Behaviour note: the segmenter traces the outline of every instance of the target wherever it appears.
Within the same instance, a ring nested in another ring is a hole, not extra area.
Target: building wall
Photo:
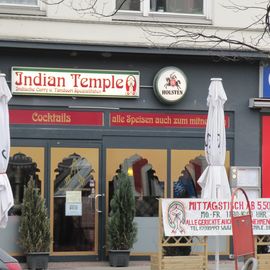
[[[212,44],[206,43],[202,45],[181,43],[176,45],[177,49],[168,47],[175,39],[171,37],[157,36],[150,34],[149,30],[156,32],[175,24],[167,23],[161,26],[156,20],[144,22],[127,20],[120,14],[114,17],[99,17],[75,11],[67,5],[51,6],[42,5],[39,11],[33,11],[26,15],[20,15],[22,10],[0,12],[0,60],[0,71],[6,73],[9,85],[11,78],[11,68],[15,66],[32,67],[47,67],[81,69],[118,70],[135,70],[140,72],[140,97],[136,99],[58,97],[20,96],[14,96],[10,102],[11,108],[24,108],[68,109],[77,107],[86,110],[102,107],[104,111],[117,110],[132,110],[148,112],[180,113],[184,112],[197,113],[207,113],[206,99],[211,78],[216,77],[222,78],[228,100],[225,104],[225,112],[230,115],[231,127],[227,132],[227,141],[230,152],[230,165],[243,166],[260,166],[260,150],[261,146],[260,129],[260,113],[248,107],[249,98],[257,97],[259,92],[259,59],[255,57],[251,60],[246,58],[229,61],[227,57],[221,57],[220,52],[214,53],[201,53],[195,47],[203,48],[207,47],[212,48]],[[88,129],[87,132],[72,127],[60,128],[51,128],[47,127],[37,130],[35,126],[11,126],[11,142],[16,145],[17,140],[33,139],[40,140],[74,140],[78,138],[84,141],[100,141],[107,148],[119,146],[121,142],[125,147],[129,147],[130,138],[134,148],[158,147],[162,145],[170,149],[181,147],[187,142],[186,148],[201,145],[200,149],[203,150],[204,131],[180,129],[173,130],[155,129],[127,129],[123,130],[109,127]],[[200,26],[206,28],[205,33],[217,33],[221,35],[226,35],[251,23],[255,15],[255,10],[235,13],[230,9],[223,7],[227,4],[230,5],[230,1],[214,1],[209,1],[210,7],[208,17],[198,21]],[[172,105],[163,104],[155,96],[153,90],[153,78],[162,67],[174,66],[179,68],[186,74],[188,82],[188,90],[184,97],[179,103]],[[250,38],[251,33],[257,35],[262,30],[258,28],[250,30],[235,32],[235,37],[242,36]],[[113,10],[113,1],[103,0],[101,7],[105,7],[106,12]],[[17,218],[9,228],[7,235],[14,235],[18,224]],[[7,246],[10,252],[19,252],[15,240]],[[200,30],[193,24],[187,24],[187,29]],[[142,251],[144,246],[136,246],[138,252]],[[1,243],[8,241],[0,234]],[[182,16],[178,22],[186,21]],[[249,5],[255,4],[256,1],[250,1]],[[161,46],[168,50],[158,50]],[[100,174],[105,175],[105,168]],[[148,49],[143,51],[142,46]],[[241,54],[235,51],[235,55]]]
[[[140,16],[133,19],[132,14],[125,16],[120,12],[113,16],[108,16],[114,9],[114,1],[103,0],[98,2],[95,11],[86,8],[86,11],[76,10],[85,7],[76,1],[66,0],[62,4],[56,5],[50,5],[40,4],[41,11],[33,11],[28,14],[21,9],[2,8],[2,13],[0,10],[0,38],[7,40],[20,40],[53,42],[79,43],[88,44],[110,44],[128,46],[141,46],[145,47],[154,46],[167,46],[173,43],[175,47],[199,47],[197,48],[213,47],[213,43],[204,42],[199,44],[198,41],[186,43],[183,39],[180,43],[175,44],[175,37],[179,34],[178,29],[181,28],[181,23],[185,23],[184,29],[188,31],[201,32],[206,35],[216,35],[227,38],[244,40],[249,43],[255,37],[262,32],[262,25],[256,25],[249,27],[263,11],[259,9],[248,9],[244,11],[236,11],[230,8],[232,5],[231,1],[219,1],[207,0],[208,11],[206,15],[201,18],[189,16],[173,16],[169,15],[152,18]],[[214,48],[222,48],[230,50],[235,47],[231,44],[216,43]],[[249,1],[249,6],[264,7],[263,3],[259,3],[256,1]],[[268,36],[266,35],[260,46],[267,50]],[[245,0],[240,3],[238,1],[237,4],[246,6]],[[105,14],[106,16],[98,16],[97,14]]]

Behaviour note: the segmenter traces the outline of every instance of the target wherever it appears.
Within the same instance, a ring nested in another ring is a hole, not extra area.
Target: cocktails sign
[[[11,86],[13,95],[28,95],[51,96],[70,96],[93,97],[106,97],[129,98],[139,98],[139,87],[140,83],[138,71],[115,71],[99,70],[67,69],[45,68],[19,67],[12,67],[12,81]]]

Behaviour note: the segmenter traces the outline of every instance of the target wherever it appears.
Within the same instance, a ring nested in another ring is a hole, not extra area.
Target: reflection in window
[[[150,10],[150,12],[165,12],[172,13],[195,14],[203,14],[203,8],[204,0],[143,0],[146,1],[146,5],[142,5],[142,9],[144,8],[148,10]],[[134,11],[140,11],[140,6],[141,0],[129,0],[125,1],[121,0],[116,0],[116,9]],[[145,9],[143,13],[147,13]]]
[[[182,170],[178,179],[178,180],[173,183],[173,198],[196,198],[200,197],[201,189],[197,182],[200,176],[204,170],[207,166],[207,162],[204,156],[200,155],[193,159],[188,162],[184,167],[178,169]],[[191,252],[191,245],[186,246],[170,247],[164,247],[164,252],[166,256],[188,256]],[[165,240],[169,243],[177,243],[177,242],[181,243],[194,242],[191,238],[187,236],[183,237],[169,237]]]
[[[195,198],[200,197],[201,193],[201,188],[198,183],[197,184],[199,178],[207,166],[207,162],[205,157],[201,155],[189,161],[182,170],[178,180],[173,183],[173,189],[174,197],[179,198]]]
[[[118,173],[121,171],[126,172],[132,184],[135,196],[136,204],[136,216],[144,217],[151,216],[158,216],[158,202],[157,198],[164,197],[164,182],[159,180],[158,176],[156,176],[155,171],[150,163],[148,163],[148,160],[136,154],[132,156],[124,160],[124,161],[115,172]],[[118,182],[117,173],[109,184],[109,202],[113,195],[114,189],[117,188]]]
[[[125,0],[127,1],[121,0],[116,0],[116,9],[119,10],[119,9],[122,10],[136,11],[140,11],[140,2],[142,1],[138,0]]]
[[[21,215],[21,205],[23,200],[24,188],[32,177],[35,183],[37,189],[41,190],[41,182],[37,173],[39,170],[37,167],[37,163],[33,161],[31,157],[29,157],[24,154],[19,152],[10,157],[8,166],[7,170],[7,174],[10,182],[13,194],[14,200],[14,206],[9,210],[9,215]]]
[[[55,171],[57,174],[54,183],[54,251],[89,251],[94,250],[95,236],[95,181],[92,175],[93,169],[91,164],[86,159],[75,153],[65,158],[60,162],[58,163],[58,167]],[[81,197],[81,205],[76,204],[72,205],[74,211],[71,215],[65,211],[67,202],[66,193],[68,191],[80,191],[79,193]],[[75,208],[81,206],[82,211],[76,212]]]

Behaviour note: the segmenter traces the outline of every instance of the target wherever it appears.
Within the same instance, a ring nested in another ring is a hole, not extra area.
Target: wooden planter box
[[[270,268],[270,253],[257,253],[257,248],[260,247],[266,246],[270,246],[270,236],[268,235],[260,235],[255,237],[255,242],[256,258],[258,261],[258,269],[256,270],[269,270]]]
[[[258,264],[258,269],[256,270],[269,270],[270,268],[270,254],[258,254],[257,256]]]
[[[189,236],[179,236],[173,237],[164,235],[163,221],[161,212],[162,210],[161,202],[160,200],[159,209],[159,222],[158,245],[158,252],[151,256],[151,270],[208,270],[208,245],[206,236],[197,237]],[[192,247],[200,248],[201,252],[197,254],[192,254]],[[180,252],[185,250],[187,252]],[[172,255],[174,256],[167,256]]]
[[[195,270],[193,269],[200,270],[207,270],[207,263],[205,259],[205,256],[199,255],[179,256],[165,256],[160,259],[160,264],[158,259],[158,255],[154,255],[152,256],[151,257],[151,270]]]

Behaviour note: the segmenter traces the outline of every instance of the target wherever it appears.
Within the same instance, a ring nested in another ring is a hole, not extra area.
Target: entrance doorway
[[[23,198],[23,190],[29,179],[33,178],[41,194],[46,200],[50,218],[50,225],[52,241],[50,252],[50,256],[88,256],[94,260],[100,260],[103,256],[101,247],[105,230],[105,225],[101,214],[106,212],[101,209],[104,196],[102,191],[100,167],[101,153],[101,143],[97,142],[73,141],[53,141],[49,140],[45,141],[35,140],[14,140],[11,148],[8,175],[11,183],[15,204],[10,212],[11,220],[15,219],[17,226],[13,231],[17,232],[21,213],[21,205]],[[22,253],[19,246],[14,248],[17,254]]]
[[[99,208],[100,190],[100,144],[86,144],[83,142],[69,143],[57,141],[49,144],[50,176],[49,174],[50,192],[50,206],[51,228],[53,242],[51,247],[52,255],[92,255],[100,259],[99,244],[99,231],[103,228],[100,224],[100,217],[102,212]]]

